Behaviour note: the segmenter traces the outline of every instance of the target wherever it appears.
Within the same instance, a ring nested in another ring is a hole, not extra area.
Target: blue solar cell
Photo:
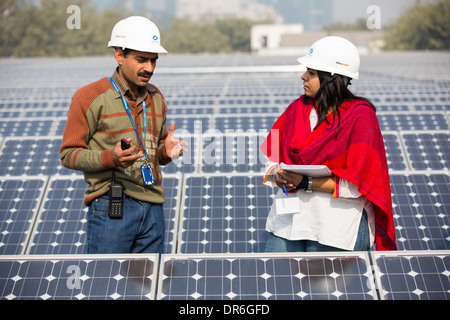
[[[277,119],[281,115],[277,114],[273,114],[271,115],[260,115],[246,116],[242,115],[238,116],[224,115],[218,115],[214,117],[215,124],[215,128],[223,132],[227,129],[241,129],[245,131],[252,129],[257,131],[262,130],[270,130]]]
[[[0,150],[0,176],[39,175],[54,175],[52,174],[80,175],[82,172],[67,169],[63,167],[60,160],[59,151],[61,144],[61,136],[56,136],[47,138],[6,138]]]
[[[262,175],[236,175],[229,176],[223,175],[186,176],[184,184],[184,194],[181,206],[182,210],[181,214],[178,253],[195,253],[260,252],[264,251],[267,234],[265,230],[266,218],[274,197],[274,189],[262,185]]]
[[[86,221],[87,208],[83,203],[84,193],[87,186],[82,176],[56,176],[51,178],[44,200],[37,219],[27,252],[29,254],[82,254],[86,252]],[[175,175],[165,175],[163,179],[163,186],[165,190],[166,202],[164,206],[164,211],[166,223],[165,246],[165,252],[171,253],[175,251],[176,232],[178,225],[178,220],[179,196],[181,191],[179,188],[181,178]]]
[[[383,136],[385,147],[388,166],[389,170],[404,170],[408,169],[407,163],[402,151],[400,141],[401,141],[397,133],[391,133],[383,132]]]
[[[375,266],[375,275],[381,298],[388,300],[450,300],[450,251],[445,251],[441,252],[437,251],[433,252],[427,251],[412,251],[408,252],[371,252]]]
[[[173,115],[196,115],[213,114],[214,112],[214,108],[210,107],[209,108],[205,107],[199,107],[204,104],[209,105],[213,105],[214,101],[213,100],[209,101],[198,101],[194,107],[191,106],[182,108],[177,107],[175,108],[172,106],[176,106],[180,103],[177,99],[173,101],[167,101],[170,106],[167,113],[169,118]]]
[[[416,133],[403,132],[402,135],[405,145],[409,160],[413,169],[418,170],[450,170],[450,131],[446,132],[430,132]]]
[[[165,165],[160,167],[161,171],[168,174],[177,172],[184,173],[191,173],[199,171],[200,163],[200,158],[199,156],[200,152],[199,148],[200,134],[195,135],[191,134],[184,134],[185,130],[180,130],[176,129],[174,135],[176,139],[180,139],[185,141],[189,144],[187,147],[188,151],[183,153],[183,156],[180,157]]]
[[[44,200],[33,232],[27,252],[29,254],[78,254],[85,253],[86,231],[86,219],[87,207],[85,207],[83,202],[84,194],[87,185],[82,176],[62,176],[51,178]]]
[[[0,135],[5,137],[12,136],[44,136],[49,135],[49,132],[55,122],[51,119],[43,120],[36,120],[28,119],[26,120],[16,120],[12,121],[8,120],[0,120]]]
[[[47,181],[47,177],[28,177],[24,182],[24,178],[10,177],[0,177],[0,255],[13,254],[24,254],[26,247],[28,238],[36,216]]]
[[[194,117],[178,116],[171,115],[173,116],[168,116],[166,121],[167,129],[169,129],[171,123],[175,123],[176,129],[181,129],[188,134],[196,134],[201,133],[205,131],[211,127],[211,121],[210,116],[196,116]]]
[[[409,174],[400,174],[394,173],[390,175],[393,206],[397,238],[397,242],[399,250],[445,250],[450,249],[450,177],[446,174],[426,173],[416,173],[412,172]]]
[[[239,172],[258,173],[263,172],[268,159],[262,152],[260,147],[267,136],[267,131],[261,133],[257,133],[253,130],[248,130],[254,132],[240,133],[221,133],[221,132],[205,134],[203,136],[201,155],[201,171],[205,173],[224,172]]]
[[[22,256],[19,260],[12,256],[0,257],[0,300],[28,300],[32,299],[41,300],[63,300],[67,299],[84,300],[153,300],[155,296],[155,290],[158,259],[158,255],[118,255],[114,257],[90,255],[86,256],[75,255],[63,257],[55,256]]]
[[[379,121],[380,127],[382,131],[391,130],[446,130],[450,129],[449,123],[447,121],[443,113],[435,112],[430,112],[410,113],[412,112],[402,113],[397,112],[395,113],[385,113],[379,112],[377,114]]]
[[[346,255],[336,255],[330,254],[312,255],[300,254],[282,254],[277,256],[252,254],[242,255],[163,255],[161,263],[157,299],[170,300],[188,299],[209,300],[263,300],[267,299],[286,300],[302,299],[307,300],[317,299],[336,300],[370,300],[377,299],[374,285],[371,279],[370,263],[367,254],[359,253],[350,253]]]

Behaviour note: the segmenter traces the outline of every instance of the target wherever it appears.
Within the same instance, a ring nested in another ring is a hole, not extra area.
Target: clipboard
[[[299,173],[306,176],[317,177],[325,177],[332,176],[332,173],[327,166],[323,165],[288,165],[284,163],[281,163],[280,166],[281,169],[287,171],[297,173]]]

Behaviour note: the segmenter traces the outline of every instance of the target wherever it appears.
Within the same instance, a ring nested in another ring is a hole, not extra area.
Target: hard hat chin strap
[[[331,76],[327,78],[321,83],[319,88],[315,95],[316,97],[320,96],[321,93],[326,86],[330,83],[337,78],[336,74],[332,74]]]

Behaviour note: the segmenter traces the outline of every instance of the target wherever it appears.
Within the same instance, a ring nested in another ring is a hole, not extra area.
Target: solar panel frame
[[[155,300],[159,254],[142,254],[128,255],[122,254],[104,255],[47,255],[15,256],[0,256],[0,299],[5,300],[64,300],[68,299],[79,300],[109,300],[144,299]]]
[[[372,261],[376,285],[379,293],[380,299],[385,300],[450,300],[450,250],[439,250],[435,251],[376,251],[370,252]]]
[[[161,256],[157,296],[157,300],[175,299],[194,300],[256,300],[275,299],[280,300],[307,299],[359,299],[378,299],[373,278],[370,260],[367,252],[338,252],[336,253],[276,253],[266,254],[262,253],[234,254],[187,254],[165,255]]]

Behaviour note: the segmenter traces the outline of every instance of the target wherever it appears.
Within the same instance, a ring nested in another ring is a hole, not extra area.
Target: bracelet
[[[301,181],[297,186],[298,189],[304,189],[306,193],[307,192],[312,192],[312,177],[304,176],[303,177]]]
[[[312,179],[313,179],[312,177],[308,177],[308,186],[305,190],[305,192],[311,193],[312,191],[312,186],[313,182]]]
[[[306,189],[308,187],[309,181],[308,176],[303,176],[303,177],[301,181],[297,186],[298,189]]]

